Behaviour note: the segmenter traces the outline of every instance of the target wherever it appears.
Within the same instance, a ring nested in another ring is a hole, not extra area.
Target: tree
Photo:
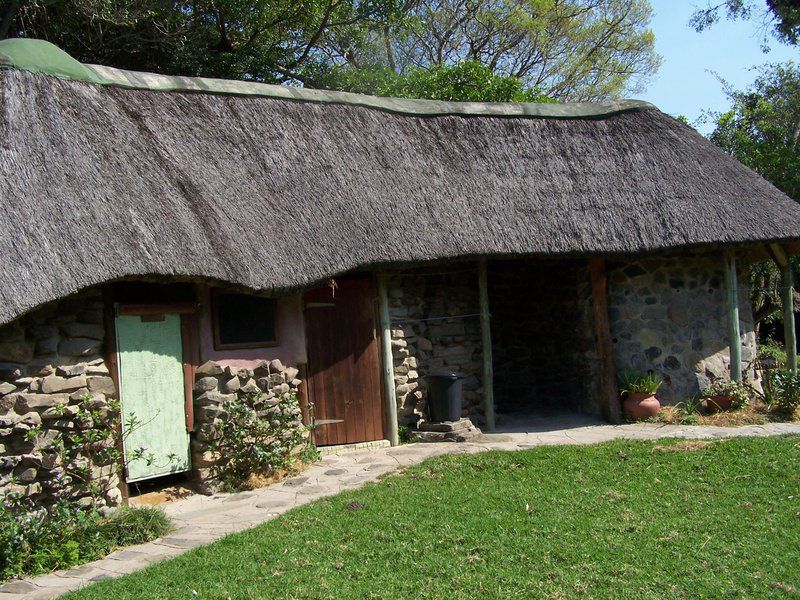
[[[800,34],[800,0],[768,0],[764,3],[754,0],[726,0],[714,5],[709,4],[706,8],[695,10],[689,22],[699,33],[720,21],[721,13],[725,13],[728,19],[755,19],[760,22],[760,26],[765,35],[770,31],[780,40],[791,45],[797,45]]]
[[[379,91],[365,87],[370,78],[406,80],[406,87],[424,90],[422,69],[434,73],[433,80],[450,85],[447,74],[482,78],[475,65],[482,65],[501,78],[513,77],[522,81],[522,87],[562,100],[588,100],[612,98],[638,89],[659,63],[649,25],[652,11],[647,0],[0,0],[0,37],[38,37],[52,41],[83,62],[173,74],[207,76],[341,88],[351,84],[363,91]],[[501,85],[500,98],[510,93]],[[435,95],[448,95],[439,89]]]
[[[331,61],[325,47],[329,36],[355,44],[362,28],[386,21],[397,13],[397,0],[9,0],[0,0],[0,37],[36,37],[50,40],[83,62],[97,63],[137,70],[147,70],[170,74],[246,79],[271,82],[303,81],[303,73],[308,66]]]
[[[765,178],[796,201],[800,201],[800,68],[793,63],[764,66],[749,90],[735,91],[726,85],[726,91],[733,105],[732,110],[716,116],[716,126],[710,137],[711,141]],[[780,274],[772,262],[758,263],[751,268],[749,282],[756,324],[779,318],[780,304]],[[796,273],[800,264],[796,259],[793,263]]]
[[[654,51],[654,36],[649,27],[652,9],[646,0],[417,0],[408,6],[403,18],[371,33],[367,43],[348,52],[339,52],[353,68],[359,68],[369,64],[387,67],[404,75],[412,69],[432,69],[450,66],[469,61],[487,66],[495,73],[520,79],[524,86],[559,100],[597,100],[617,97],[623,93],[640,91],[647,78],[657,70],[661,60]]]

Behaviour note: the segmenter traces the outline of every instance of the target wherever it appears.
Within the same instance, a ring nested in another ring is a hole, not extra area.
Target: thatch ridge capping
[[[59,78],[108,86],[165,92],[183,92],[263,97],[328,104],[344,104],[415,116],[443,116],[448,115],[572,119],[603,118],[624,112],[657,109],[653,104],[638,100],[623,100],[603,102],[543,103],[463,102],[382,97],[346,92],[293,87],[255,82],[199,77],[171,76],[81,63],[53,44],[44,40],[18,39],[0,41],[0,66],[40,73]]]

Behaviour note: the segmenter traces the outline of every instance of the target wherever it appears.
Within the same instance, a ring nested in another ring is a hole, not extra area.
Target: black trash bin
[[[462,377],[451,370],[437,370],[427,376],[428,386],[428,397],[429,419],[434,422],[455,421],[461,419],[462,403]]]

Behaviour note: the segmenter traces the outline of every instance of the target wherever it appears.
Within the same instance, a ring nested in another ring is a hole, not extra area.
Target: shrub
[[[662,384],[662,380],[660,376],[651,371],[646,373],[642,373],[633,371],[625,371],[620,376],[620,392],[623,394],[640,393],[655,394]]]
[[[778,411],[788,414],[792,414],[800,405],[800,375],[794,373],[789,369],[771,369],[765,371],[764,390],[764,399],[766,404]]]
[[[771,339],[758,345],[758,358],[764,361],[769,361],[779,365],[785,365],[787,361],[787,355],[784,348],[779,344]]]
[[[33,510],[22,501],[7,497],[0,509],[0,580],[23,575],[33,575],[66,568],[100,558],[119,547],[146,542],[161,536],[173,530],[169,520],[161,510],[149,507],[120,509],[109,516],[104,516],[94,508],[79,509],[65,500],[61,500],[48,510],[43,509]]]
[[[290,391],[275,398],[265,399],[262,392],[252,393],[240,393],[237,399],[224,402],[222,407],[224,412],[219,427],[219,438],[211,444],[211,449],[220,455],[213,472],[226,492],[240,490],[251,477],[270,477],[277,471],[289,467],[293,453],[302,445],[310,443],[300,417],[301,413],[296,393]]]

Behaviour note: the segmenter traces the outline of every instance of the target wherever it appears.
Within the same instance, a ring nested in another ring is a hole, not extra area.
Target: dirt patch
[[[712,445],[714,442],[706,441],[683,441],[670,445],[654,446],[652,450],[654,452],[695,452],[706,448]]]
[[[129,503],[133,506],[156,506],[184,499],[195,494],[193,490],[185,486],[179,485],[175,485],[134,496],[129,499]]]

